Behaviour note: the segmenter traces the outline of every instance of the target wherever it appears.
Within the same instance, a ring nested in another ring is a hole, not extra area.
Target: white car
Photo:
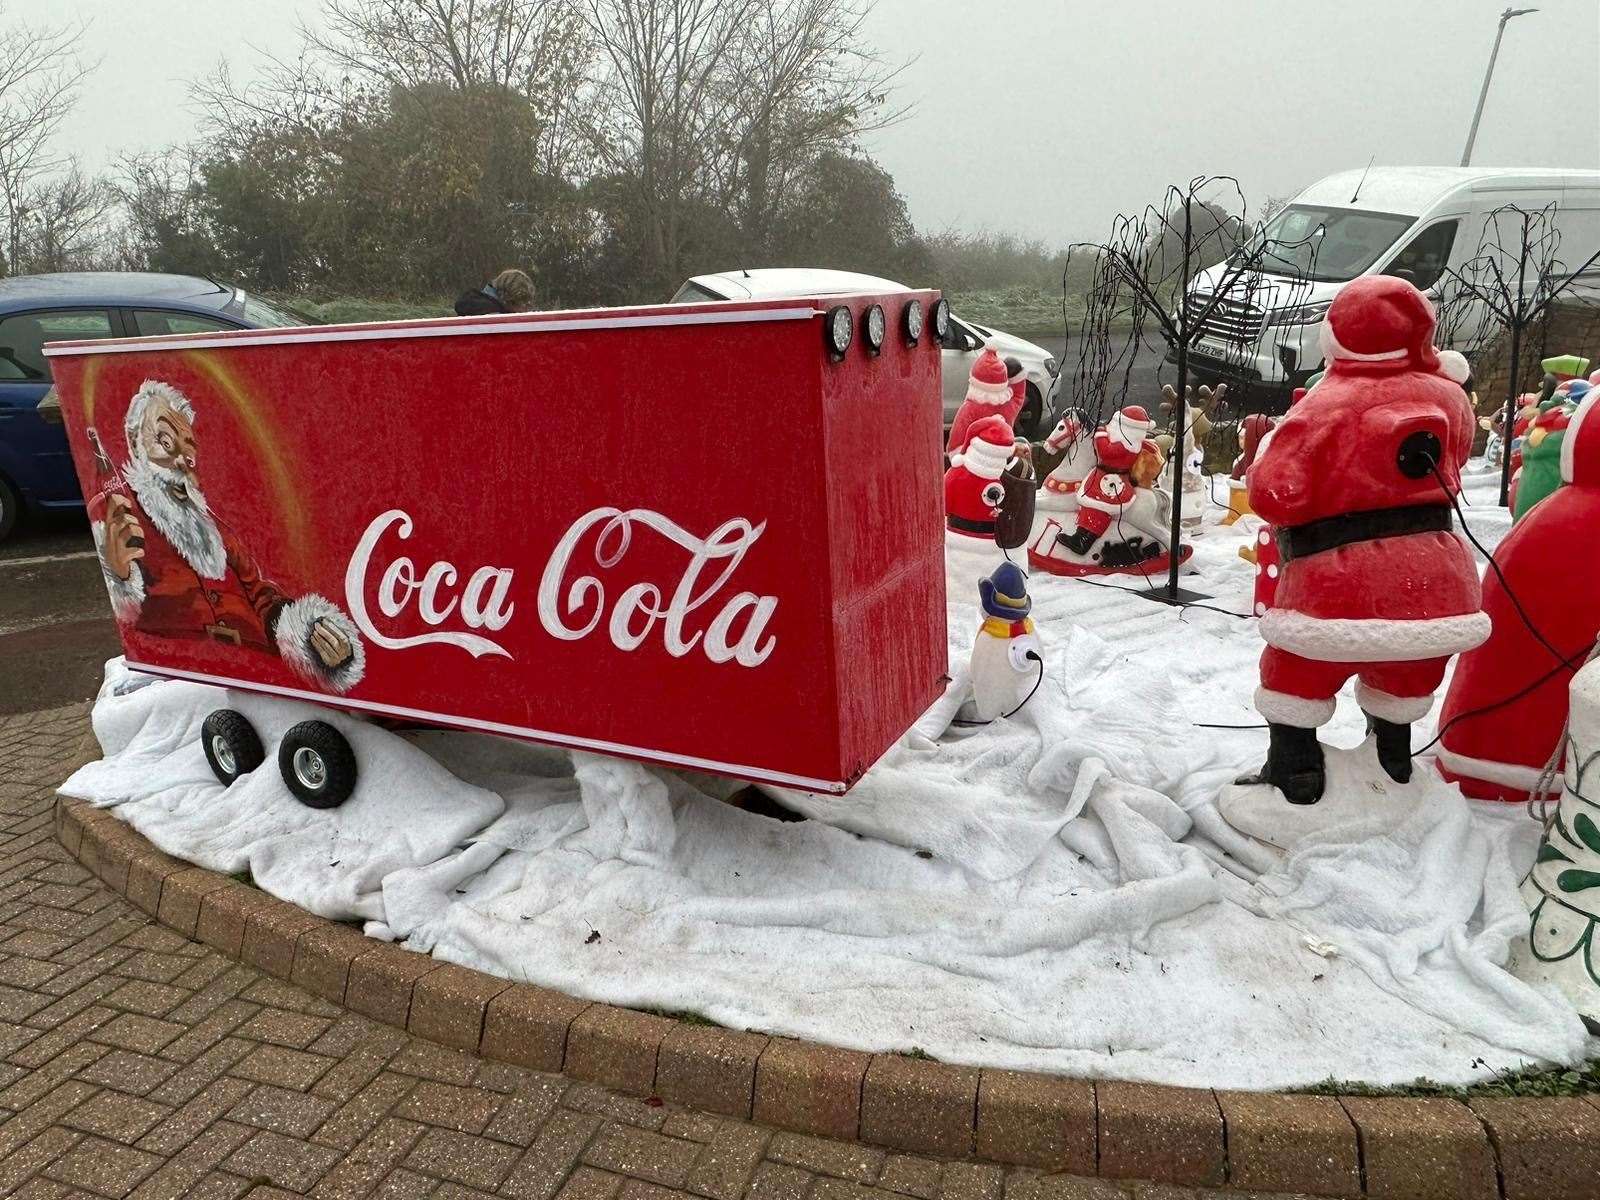
[[[964,397],[972,363],[985,344],[991,342],[1002,357],[1014,357],[1022,364],[1027,384],[1027,400],[1015,424],[1019,435],[1034,440],[1047,434],[1045,404],[1059,367],[1056,361],[1044,348],[1002,332],[951,316],[949,334],[942,345],[943,417],[946,428],[952,423]],[[897,292],[913,290],[901,283],[854,272],[806,268],[761,268],[700,275],[686,281],[671,299],[675,303]]]

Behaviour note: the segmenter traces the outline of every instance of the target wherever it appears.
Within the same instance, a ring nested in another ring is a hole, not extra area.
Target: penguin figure
[[[984,620],[975,637],[969,670],[972,695],[960,714],[964,720],[987,723],[1016,711],[1023,704],[1039,680],[1042,669],[1042,650],[1030,618],[1031,602],[1026,590],[1026,577],[1019,567],[1009,561],[1001,563],[988,578],[978,581]]]

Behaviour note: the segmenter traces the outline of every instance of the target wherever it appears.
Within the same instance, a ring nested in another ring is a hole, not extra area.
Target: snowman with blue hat
[[[1037,685],[1043,670],[1042,650],[1032,622],[1026,575],[1016,564],[1006,560],[978,585],[984,618],[975,638],[968,671],[971,693],[959,716],[964,720],[985,723],[1013,713],[1021,707]]]

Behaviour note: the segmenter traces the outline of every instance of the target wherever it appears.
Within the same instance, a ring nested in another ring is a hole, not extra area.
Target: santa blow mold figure
[[[1459,470],[1470,452],[1474,421],[1460,384],[1441,373],[1431,304],[1414,286],[1394,277],[1362,277],[1343,288],[1329,312],[1322,337],[1329,370],[1276,427],[1248,474],[1250,503],[1276,530],[1282,561],[1274,604],[1258,621],[1265,642],[1256,707],[1269,724],[1271,743],[1260,775],[1239,782],[1274,785],[1293,804],[1311,804],[1323,796],[1326,769],[1316,730],[1332,717],[1338,689],[1355,675],[1357,699],[1375,735],[1378,761],[1393,781],[1408,782],[1411,774],[1410,723],[1426,714],[1452,654],[1478,646],[1489,634],[1475,562],[1454,529],[1451,497],[1459,491]]]
[[[947,446],[947,453],[953,463],[958,461],[971,437],[971,427],[977,422],[997,415],[1003,418],[1008,431],[1012,428],[1016,416],[1023,404],[1012,385],[1007,364],[990,345],[978,355],[971,369],[968,390],[952,424]]]
[[[1136,479],[1136,466],[1143,455],[1146,462],[1159,463],[1160,449],[1148,436],[1155,425],[1142,407],[1130,406],[1113,415],[1094,435],[1096,464],[1079,485],[1074,527],[1069,533],[1056,520],[1049,520],[1029,551],[1030,565],[1050,573],[1073,576],[1114,573],[1156,574],[1168,570],[1170,534],[1166,520],[1170,510],[1165,496]],[[1182,546],[1182,561],[1192,553],[1192,547]]]
[[[1007,493],[1001,477],[1014,453],[1014,443],[1010,423],[1002,415],[990,415],[970,426],[965,444],[945,473],[944,488],[947,531],[973,538],[993,540],[996,530],[996,515]]]
[[[1560,457],[1562,485],[1518,522],[1494,554],[1505,584],[1491,571],[1484,579],[1484,608],[1494,624],[1491,638],[1459,660],[1439,719],[1443,734],[1437,756],[1440,773],[1474,798],[1525,801],[1556,747],[1567,716],[1568,684],[1600,632],[1600,558],[1591,551],[1600,533],[1600,395],[1585,400],[1567,426]],[[1513,594],[1534,627],[1560,654],[1560,659],[1535,637],[1512,603]],[[1557,670],[1560,660],[1574,660],[1573,666]]]

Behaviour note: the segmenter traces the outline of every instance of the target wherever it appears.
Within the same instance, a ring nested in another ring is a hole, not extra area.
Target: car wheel
[[[4,541],[15,529],[21,513],[21,502],[18,493],[8,480],[0,475],[0,542]]]
[[[1027,441],[1037,441],[1042,439],[1048,431],[1043,427],[1044,415],[1044,408],[1042,396],[1036,386],[1029,382],[1026,387],[1026,399],[1017,419],[1016,432]]]
[[[316,719],[295,724],[284,736],[278,748],[278,765],[285,784],[300,801],[312,809],[332,809],[342,804],[352,794],[357,778],[357,763],[352,749],[346,738],[330,724]]]
[[[207,761],[218,780],[225,786],[256,769],[264,761],[265,753],[259,736],[245,717],[235,710],[219,709],[209,714],[202,723],[201,742]]]

